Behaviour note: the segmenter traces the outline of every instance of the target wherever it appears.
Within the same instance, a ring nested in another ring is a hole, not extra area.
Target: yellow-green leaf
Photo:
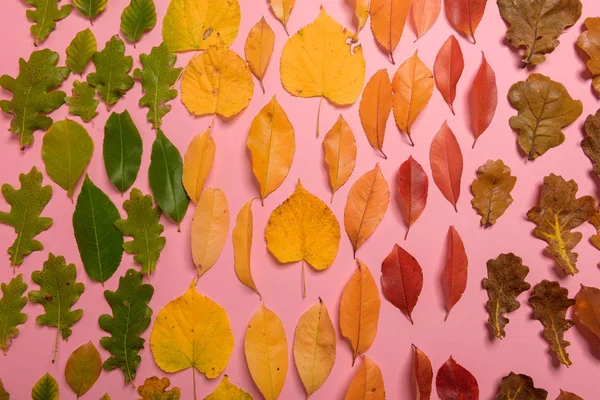
[[[205,182],[213,164],[216,148],[210,129],[195,136],[190,143],[184,155],[183,171],[183,175],[182,179],[184,187],[189,197],[194,203],[198,203],[203,190]]]
[[[228,376],[224,375],[218,387],[209,395],[204,398],[204,400],[252,400],[253,398],[251,395],[240,388],[231,383]]]
[[[65,368],[65,378],[69,386],[77,396],[77,398],[88,392],[98,379],[102,370],[102,362],[100,354],[92,342],[91,341],[78,347],[68,358]]]

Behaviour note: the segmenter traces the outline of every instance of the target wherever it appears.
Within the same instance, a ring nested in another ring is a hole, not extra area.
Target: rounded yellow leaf
[[[258,79],[262,89],[263,93],[265,93],[264,87],[262,82],[273,51],[275,38],[274,32],[262,16],[261,20],[252,27],[245,42],[245,56],[251,71]]]
[[[329,168],[330,183],[332,190],[332,200],[335,193],[338,189],[348,181],[355,167],[357,150],[354,135],[350,127],[340,113],[338,120],[326,135],[323,142],[325,154],[325,161]]]
[[[182,179],[184,187],[188,195],[193,202],[197,203],[200,198],[205,182],[213,164],[216,148],[215,143],[212,137],[210,129],[195,136],[190,143],[184,155],[183,171],[183,175]]]
[[[287,23],[289,19],[290,14],[295,4],[295,0],[269,0],[270,6],[275,16],[282,24],[286,33],[289,36],[287,29]]]
[[[251,270],[251,253],[253,230],[253,216],[251,207],[253,198],[240,209],[236,220],[236,224],[233,230],[232,236],[234,255],[234,266],[235,272],[239,280],[245,285],[260,295],[252,277]]]
[[[344,400],[386,400],[385,391],[382,373],[378,365],[369,358],[365,356],[364,359],[352,380],[345,395]]]
[[[233,51],[225,47],[211,46],[205,51],[192,58],[185,69],[181,83],[182,102],[190,112],[196,115],[218,114],[225,117],[230,117],[238,113],[248,105],[254,93],[254,85],[250,71],[246,63]]]
[[[193,367],[210,379],[217,377],[223,372],[227,365],[234,346],[234,339],[226,311],[219,304],[197,292],[195,287],[196,283],[195,278],[185,294],[169,302],[157,315],[150,338],[150,344],[153,356],[157,366],[167,373],[173,373]]]
[[[217,387],[211,394],[204,398],[204,400],[253,400],[252,396],[237,386],[231,383],[228,376],[224,375],[220,383]]]

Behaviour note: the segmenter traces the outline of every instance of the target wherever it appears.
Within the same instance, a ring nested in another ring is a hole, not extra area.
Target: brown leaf
[[[459,42],[452,34],[445,42],[440,49],[436,57],[434,64],[434,77],[436,85],[445,101],[449,106],[452,114],[455,114],[453,105],[456,95],[456,87],[464,68],[464,61],[462,51]]]
[[[559,397],[558,396],[556,400],[583,400],[582,398],[577,395],[573,393],[564,391],[561,389]]]
[[[578,46],[584,51],[585,51],[590,58],[586,64],[593,78],[592,82],[592,86],[596,94],[600,94],[600,18],[596,17],[597,18],[586,18],[584,24],[587,29],[586,31],[582,32],[577,41]]]
[[[433,373],[432,366],[430,361],[426,354],[413,344],[412,346],[414,350],[413,369],[415,375],[417,396],[415,397],[419,400],[430,400],[432,389]]]
[[[392,88],[389,76],[386,69],[380,69],[371,78],[366,85],[364,89],[359,107],[359,113],[361,124],[371,146],[382,154],[384,158],[388,157],[383,153],[383,148],[386,126],[392,107]]]
[[[471,190],[473,194],[472,205],[478,212],[481,217],[481,224],[486,228],[496,223],[497,218],[503,215],[509,205],[514,201],[510,194],[516,183],[517,178],[511,175],[511,171],[509,167],[504,164],[502,160],[493,161],[489,159],[485,164],[477,169],[477,178],[472,182]]]
[[[463,168],[463,159],[459,144],[454,134],[445,121],[440,129],[432,141],[430,149],[430,161],[433,179],[437,187],[444,196],[454,207],[457,212],[457,204],[460,194],[460,186]]]
[[[575,321],[581,324],[600,339],[600,289],[581,285],[581,287],[575,298],[576,302],[574,308],[574,317]]]
[[[600,108],[595,115],[588,115],[584,124],[584,128],[586,135],[581,143],[582,148],[587,157],[591,160],[594,168],[594,172],[600,177]]]
[[[454,361],[451,356],[439,369],[436,376],[436,388],[438,395],[441,400],[479,400],[479,390],[476,378],[466,369]]]
[[[523,374],[515,374],[514,372],[510,372],[507,376],[503,377],[501,382],[500,389],[495,398],[497,400],[546,400],[548,394],[546,390],[534,387],[534,383],[532,378]]]
[[[469,106],[471,121],[471,128],[475,139],[472,147],[474,147],[478,139],[486,130],[489,126],[495,114],[498,101],[498,95],[495,75],[494,71],[488,63],[482,51],[482,61],[480,67],[472,84],[469,95]]]
[[[448,233],[448,247],[446,263],[443,273],[442,279],[444,287],[446,299],[446,309],[447,313],[445,319],[447,319],[451,310],[454,306],[461,298],[466,288],[468,271],[468,260],[462,240],[455,228],[450,225]]]
[[[593,225],[597,232],[597,234],[595,234],[590,237],[590,241],[593,246],[600,250],[600,210],[598,210],[589,220],[589,222]]]

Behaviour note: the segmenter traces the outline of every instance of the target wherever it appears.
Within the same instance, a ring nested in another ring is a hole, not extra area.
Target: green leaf
[[[123,247],[126,252],[134,255],[134,260],[142,266],[142,273],[150,274],[155,269],[157,261],[166,242],[166,238],[160,234],[164,231],[164,226],[159,223],[160,217],[160,208],[152,208],[152,196],[148,195],[144,196],[140,190],[133,188],[130,193],[130,199],[125,201],[123,205],[128,217],[115,222],[116,228],[123,233],[123,235],[133,237],[131,241],[124,243]]]
[[[82,309],[70,310],[85,290],[84,284],[76,282],[77,271],[74,264],[67,265],[63,256],[56,257],[50,252],[49,257],[44,263],[41,271],[33,271],[31,280],[40,286],[40,290],[28,292],[29,302],[40,304],[44,307],[45,313],[38,316],[35,321],[42,326],[56,327],[57,331],[54,351],[53,363],[58,349],[59,333],[65,341],[72,333],[70,327],[80,320],[83,314]]]
[[[139,41],[144,32],[149,31],[155,27],[157,17],[155,7],[153,0],[131,0],[130,4],[124,9],[121,18],[121,23],[120,28],[127,40],[134,43],[134,48],[136,42]]]
[[[104,131],[103,154],[105,167],[109,178],[115,187],[122,193],[126,192],[134,182],[138,174],[141,162],[142,152],[142,139],[128,111],[126,110],[120,114],[112,112],[105,125]]]
[[[107,4],[107,0],[73,0],[73,4],[83,16],[88,17],[93,26],[93,20],[106,8]]]
[[[95,99],[95,89],[88,85],[86,82],[74,81],[73,83],[72,96],[65,98],[65,102],[69,105],[69,112],[74,115],[78,116],[85,122],[89,122],[98,114],[97,109],[100,100]]]
[[[93,32],[88,28],[79,32],[78,32],[67,48],[66,51],[66,64],[73,73],[82,74],[90,60],[97,51],[97,43]]]
[[[78,197],[73,217],[73,225],[75,237],[81,258],[86,272],[90,278],[103,284],[115,273],[121,262],[123,251],[123,235],[115,228],[114,223],[121,218],[116,207],[107,195],[90,180],[87,174],[83,183],[81,192]]]
[[[0,331],[0,348],[6,354],[11,344],[13,339],[17,337],[19,333],[17,326],[25,323],[27,319],[27,315],[21,312],[27,302],[27,298],[23,295],[27,288],[27,284],[23,282],[22,274],[19,274],[7,284],[3,283],[0,286],[2,293],[2,297],[0,300],[0,327],[3,327]],[[2,399],[2,384],[0,380],[0,400]]]
[[[132,383],[136,375],[136,370],[141,360],[139,353],[144,347],[145,340],[139,336],[148,328],[151,321],[152,310],[148,305],[154,293],[154,288],[148,284],[142,284],[142,274],[130,268],[124,276],[120,278],[118,288],[115,292],[107,290],[103,293],[114,315],[101,315],[98,320],[100,328],[109,333],[111,337],[103,337],[99,344],[113,355],[104,361],[104,369],[109,371],[119,367],[125,375],[125,383]]]
[[[138,388],[138,393],[142,398],[138,400],[180,400],[180,389],[176,387],[166,390],[170,386],[170,382],[168,378],[159,379],[158,377],[154,376],[146,379],[143,385]]]
[[[40,378],[34,386],[32,390],[32,400],[59,400],[59,387],[57,382],[48,372]]]
[[[94,54],[93,59],[96,69],[96,73],[90,73],[87,77],[87,82],[92,86],[96,88],[100,97],[107,105],[111,105],[115,103],[133,86],[134,82],[133,78],[128,74],[132,67],[134,59],[130,56],[125,56],[125,47],[124,42],[115,35],[106,44],[103,50]]]
[[[77,398],[88,392],[98,379],[101,373],[102,367],[102,362],[100,354],[92,342],[91,341],[78,347],[68,358],[65,368],[65,378],[69,386],[77,396]]]
[[[156,137],[152,147],[151,160],[149,168],[149,183],[154,196],[159,207],[173,220],[178,223],[178,227],[186,212],[189,203],[189,199],[184,189],[182,182],[182,158],[177,148],[169,140],[159,128]]]
[[[68,196],[72,198],[75,186],[83,174],[93,154],[94,142],[84,127],[73,120],[66,119],[54,123],[43,137],[42,152],[42,158],[45,164],[48,176],[58,185],[62,188],[67,191]]]
[[[12,226],[17,234],[15,241],[8,249],[11,265],[18,266],[23,262],[23,257],[32,253],[43,249],[43,245],[33,238],[51,226],[53,221],[48,217],[40,217],[41,213],[52,197],[52,189],[50,185],[42,186],[42,173],[34,166],[28,174],[21,173],[18,178],[22,186],[18,190],[8,184],[3,185],[1,191],[6,201],[11,207],[10,213],[0,212],[0,223]]]
[[[26,14],[27,18],[35,24],[31,26],[31,31],[34,37],[34,45],[36,46],[41,42],[45,40],[56,27],[56,22],[65,18],[72,12],[72,5],[63,5],[59,10],[58,5],[58,0],[25,0],[27,4],[35,8],[35,10],[27,9]]]
[[[55,90],[69,76],[70,70],[65,67],[56,67],[59,59],[59,54],[47,49],[32,52],[28,62],[19,58],[19,74],[16,79],[4,74],[0,78],[0,86],[13,94],[12,100],[0,100],[0,107],[2,111],[13,116],[9,130],[19,136],[20,145],[21,149],[33,143],[33,132],[37,130],[47,130],[52,123],[52,119],[45,115],[57,109],[64,103],[66,92]]]
[[[0,378],[0,400],[8,400],[10,399],[10,395],[4,388],[2,380]]]
[[[106,393],[98,400],[111,400],[111,398],[108,393]]]

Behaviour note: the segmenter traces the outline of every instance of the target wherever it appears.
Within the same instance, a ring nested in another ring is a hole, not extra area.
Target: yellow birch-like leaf
[[[213,164],[216,148],[215,143],[212,137],[210,129],[195,136],[190,143],[184,155],[183,171],[183,175],[182,179],[184,187],[189,197],[194,203],[198,203],[203,190],[205,182]]]
[[[251,272],[251,253],[253,230],[253,216],[251,207],[253,198],[240,209],[236,220],[236,224],[233,230],[232,236],[234,255],[234,266],[235,272],[238,278],[243,284],[256,292],[260,297],[260,294],[253,280]]]
[[[378,365],[369,358],[365,356],[358,370],[352,380],[345,395],[344,400],[385,400],[385,391],[382,373]]]
[[[287,29],[287,23],[292,10],[295,4],[295,0],[269,0],[269,3],[274,15],[282,24],[286,33],[289,36]]]
[[[259,81],[263,93],[265,93],[263,82],[264,75],[268,66],[274,47],[275,36],[273,31],[262,16],[261,20],[252,27],[245,42],[245,57],[250,69]]]
[[[232,383],[227,375],[224,375],[221,381],[215,390],[209,395],[204,398],[204,400],[253,400],[253,397],[251,395]]]
[[[368,18],[369,12],[369,6],[370,0],[356,0],[355,9],[355,16],[357,20],[357,34],[364,26]]]
[[[335,193],[338,189],[348,181],[355,167],[357,149],[354,135],[350,127],[340,113],[338,120],[326,135],[323,141],[325,156],[325,161],[329,168],[329,173],[330,183],[332,190],[332,200]]]

